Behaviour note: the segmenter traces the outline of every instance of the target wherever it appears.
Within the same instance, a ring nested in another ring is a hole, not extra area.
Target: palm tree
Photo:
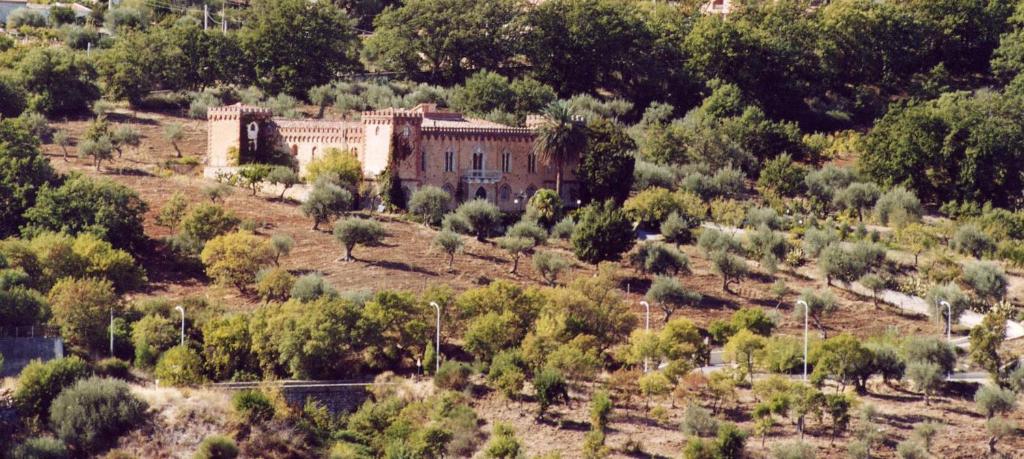
[[[559,100],[551,103],[544,109],[543,114],[545,121],[537,130],[537,134],[534,145],[534,152],[546,164],[554,164],[556,168],[556,192],[561,198],[561,186],[563,165],[578,156],[585,146],[586,140],[585,128],[574,115],[574,111],[565,101]]]

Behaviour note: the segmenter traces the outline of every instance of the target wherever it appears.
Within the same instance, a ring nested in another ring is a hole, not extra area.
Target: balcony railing
[[[493,170],[471,169],[463,172],[462,176],[466,181],[473,182],[488,182],[497,181],[501,178],[502,172],[499,170]]]

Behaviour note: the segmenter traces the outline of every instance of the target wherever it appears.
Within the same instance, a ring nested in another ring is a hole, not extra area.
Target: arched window
[[[476,191],[474,197],[477,199],[482,199],[486,200],[487,198],[487,192],[485,188],[483,187],[479,187]]]
[[[484,156],[483,152],[478,149],[472,154],[472,168],[475,170],[482,170],[484,167]]]
[[[422,150],[424,151],[421,151],[420,160],[420,170],[422,171],[426,171],[427,169],[427,154],[426,150]]]
[[[295,144],[291,146],[291,155],[293,156],[297,156],[298,154],[298,146],[299,145]]]
[[[316,158],[317,147],[315,146],[313,146],[311,150],[311,156],[310,158],[311,160]]]
[[[503,185],[500,189],[500,194],[499,194],[501,201],[507,201],[510,199],[511,195],[511,189],[509,185]]]
[[[528,173],[536,173],[537,157],[535,154],[532,153],[528,155]]]

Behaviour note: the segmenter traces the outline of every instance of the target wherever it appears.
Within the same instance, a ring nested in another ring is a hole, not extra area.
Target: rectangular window
[[[427,169],[427,160],[426,155],[427,157],[426,151],[422,151],[421,153],[420,160],[420,170],[425,172]]]
[[[509,151],[502,154],[502,172],[505,173],[509,173],[510,171],[510,160],[511,160]]]
[[[449,151],[445,153],[445,163],[444,167],[446,172],[454,172],[454,153]]]
[[[528,172],[531,173],[535,173],[536,171],[536,155],[532,154],[528,155]]]

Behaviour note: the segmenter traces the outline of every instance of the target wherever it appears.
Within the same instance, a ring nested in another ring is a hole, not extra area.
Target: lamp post
[[[440,349],[440,329],[441,309],[438,303],[434,302],[430,302],[430,305],[434,307],[437,313],[436,318],[436,325],[435,358],[435,374],[438,372],[441,352]]]
[[[940,303],[941,306],[945,306],[947,309],[947,342],[951,344],[951,318],[952,314],[951,305],[947,300],[941,300]],[[951,379],[951,371],[947,373],[947,379]]]
[[[181,305],[175,306],[175,310],[179,311],[181,315],[180,341],[180,345],[184,346],[184,342],[185,336],[184,332],[185,326],[185,310]]]
[[[114,355],[114,321],[113,308],[111,305],[110,310],[109,338],[110,356],[113,357]]]
[[[804,338],[804,345],[803,380],[807,382],[808,364],[808,341],[809,307],[806,301],[802,300],[797,300],[797,306],[803,306],[805,315]]]
[[[650,306],[648,302],[643,300],[639,303],[645,307],[645,332],[650,332]],[[649,358],[645,357],[644,362],[644,373],[646,374],[648,371],[648,359]]]

